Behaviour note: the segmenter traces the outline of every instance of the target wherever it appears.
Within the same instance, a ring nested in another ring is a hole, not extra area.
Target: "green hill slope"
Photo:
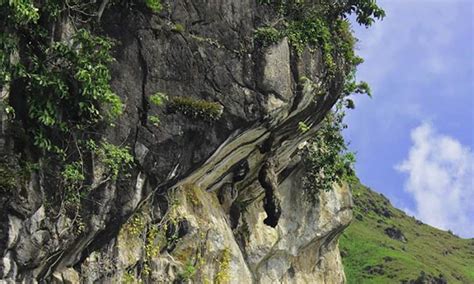
[[[402,211],[393,207],[385,197],[361,185],[353,185],[354,207],[354,221],[346,230],[340,239],[340,248],[346,275],[348,283],[474,283],[474,239],[461,239],[449,232],[439,230],[422,223],[414,218],[408,216]]]

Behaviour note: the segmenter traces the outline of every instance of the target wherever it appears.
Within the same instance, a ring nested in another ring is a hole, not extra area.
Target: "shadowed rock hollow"
[[[342,59],[336,57],[337,73],[329,78],[319,49],[305,50],[298,55],[285,38],[267,48],[253,41],[257,26],[278,20],[279,15],[268,6],[259,5],[254,1],[193,1],[181,0],[171,2],[166,10],[154,15],[138,9],[113,7],[105,11],[101,21],[101,32],[116,41],[111,84],[126,106],[125,111],[114,127],[104,127],[103,132],[115,143],[130,146],[136,162],[128,176],[98,184],[83,201],[79,223],[67,214],[57,214],[50,210],[45,198],[51,190],[47,174],[41,169],[7,193],[1,195],[0,277],[6,281],[109,282],[144,280],[153,283],[177,281],[251,283],[343,283],[344,279],[337,243],[339,235],[352,219],[350,192],[347,187],[335,187],[333,191],[320,193],[315,204],[305,199],[302,181],[305,172],[298,147],[316,132],[321,121],[341,95],[345,76],[349,71]],[[170,102],[181,96],[193,102],[203,100],[220,109],[214,118],[206,120],[206,114],[196,114],[153,104],[150,97],[158,92],[165,94]],[[19,163],[13,154],[26,151],[9,132],[15,125],[5,120],[2,124],[2,151],[12,168]],[[61,25],[64,37],[68,38],[68,23],[66,19]],[[297,127],[302,121],[311,128],[303,134]],[[160,118],[160,123],[153,123],[150,117]],[[100,175],[99,167],[92,172]]]

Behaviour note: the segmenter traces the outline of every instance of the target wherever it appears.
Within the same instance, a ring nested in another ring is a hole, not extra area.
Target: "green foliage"
[[[31,0],[12,0],[0,2],[0,22],[5,27],[0,30],[0,85],[7,84],[13,81],[19,82],[15,91],[23,94],[26,101],[28,116],[19,118],[26,124],[36,146],[46,152],[52,152],[64,159],[67,149],[72,149],[69,145],[71,136],[79,137],[88,131],[92,131],[102,123],[114,120],[122,113],[123,106],[119,97],[113,93],[109,83],[110,75],[107,65],[113,60],[110,54],[112,43],[109,39],[91,34],[89,30],[79,29],[68,43],[54,41],[49,26],[53,16],[61,13],[60,1],[51,1],[36,8]],[[92,3],[86,3],[80,6],[71,6],[70,10],[62,10],[73,19],[74,14],[86,14]],[[22,51],[20,60],[14,57],[19,57],[20,42]],[[77,10],[81,7],[85,10]]]
[[[167,105],[168,110],[172,113],[179,112],[188,117],[194,119],[198,119],[206,121],[213,121],[218,120],[221,116],[223,112],[223,108],[219,103],[203,100],[199,100],[189,97],[183,97],[172,97],[169,101]]]
[[[80,30],[74,36],[70,44],[59,42],[54,43],[50,46],[46,45],[39,47],[27,46],[31,49],[27,51],[29,64],[5,64],[5,59],[2,65],[2,72],[9,74],[2,77],[4,83],[11,79],[24,82],[20,91],[25,95],[28,108],[28,122],[30,126],[28,130],[33,137],[34,145],[47,152],[52,152],[64,157],[64,146],[71,135],[75,135],[88,129],[93,128],[103,121],[111,121],[119,116],[122,112],[123,106],[119,97],[113,93],[109,85],[110,75],[107,65],[113,60],[110,54],[111,42],[103,37],[94,36],[85,30]],[[28,40],[47,41],[47,36],[39,29],[38,33],[33,32]],[[12,51],[5,47],[3,54]]]
[[[323,1],[316,5],[308,1],[298,0],[260,0],[259,3],[263,5],[272,5],[275,9],[282,17],[282,22],[275,27],[261,27],[256,30],[255,35],[256,40],[261,43],[264,47],[276,43],[284,37],[288,38],[290,44],[297,54],[301,54],[307,47],[311,50],[317,47],[321,49],[323,57],[329,77],[336,73],[336,58],[343,58],[345,63],[351,66],[356,66],[362,62],[361,58],[356,56],[354,52],[355,39],[352,35],[349,22],[346,18],[350,13],[355,13],[359,24],[369,26],[373,23],[374,19],[382,19],[385,15],[384,11],[377,6],[374,0],[369,0],[357,1],[355,0],[331,2],[333,1]]]
[[[166,94],[158,92],[155,94],[150,96],[150,102],[157,106],[162,106],[167,99],[167,98]]]
[[[332,34],[328,25],[323,18],[316,14],[308,16],[301,20],[295,20],[290,22],[287,29],[286,34],[288,37],[290,43],[300,55],[307,46],[321,46],[325,55],[330,55],[332,51],[332,46],[330,43]]]
[[[145,3],[148,8],[154,13],[160,13],[163,8],[162,3],[161,5],[161,0],[145,0]]]
[[[180,24],[181,23],[177,23],[175,24],[174,24],[171,30],[174,32],[181,33],[182,33],[186,30],[185,29],[184,25]]]
[[[154,258],[159,255],[160,252],[168,243],[174,241],[166,237],[171,223],[177,229],[178,222],[176,209],[177,207],[177,203],[172,203],[159,223],[152,223],[151,216],[153,214],[149,203],[145,203],[133,214],[123,226],[119,235],[124,238],[125,242],[129,241],[132,242],[138,239],[143,242],[142,251],[144,258],[143,265],[141,268],[141,272],[137,275],[146,276],[152,272],[150,265]],[[176,230],[170,238],[177,238],[178,231]],[[191,271],[186,272],[190,273]]]
[[[12,78],[12,72],[14,68],[12,61],[17,46],[17,42],[10,34],[4,33],[0,30],[0,90],[4,86],[8,86]]]
[[[47,48],[43,55],[32,55],[30,59],[34,63],[30,66],[20,66],[19,79],[26,81],[25,93],[33,95],[28,95],[29,116],[38,127],[44,130],[58,130],[62,132],[67,132],[72,128],[84,128],[98,123],[103,120],[112,120],[120,115],[123,107],[121,101],[112,91],[109,84],[110,76],[107,64],[111,62],[110,50],[112,46],[111,42],[105,38],[94,36],[85,30],[81,30],[73,36],[71,45],[60,42],[54,44],[51,48]],[[46,56],[52,60],[47,61],[41,60],[39,56]]]
[[[125,284],[132,284],[141,283],[135,276],[133,272],[128,271],[123,274],[122,280],[121,282]]]
[[[157,127],[158,126],[159,126],[160,121],[159,117],[153,115],[149,115],[148,117],[148,121],[153,125]]]
[[[197,272],[197,268],[196,267],[190,259],[186,264],[183,270],[178,274],[178,278],[182,281],[188,281],[192,279],[196,273]]]
[[[385,16],[385,12],[377,4],[375,0],[359,0],[337,1],[324,0],[318,2],[318,6],[329,16],[333,18],[345,18],[349,15],[356,14],[356,22],[367,27],[372,25],[375,20],[382,20]],[[264,5],[273,5],[279,13],[283,15],[292,15],[299,14],[313,8],[314,4],[310,1],[300,0],[257,0],[257,3]]]
[[[269,46],[276,43],[282,39],[283,35],[280,31],[273,27],[260,27],[255,31],[254,35],[255,39],[264,47]]]
[[[347,1],[337,1],[335,9],[338,13],[344,17],[354,13],[356,16],[356,20],[359,24],[367,27],[372,25],[376,19],[379,20],[383,19],[385,16],[385,11],[377,5],[375,0],[351,0]]]
[[[301,121],[298,124],[298,128],[300,132],[304,134],[305,133],[310,130],[310,127],[305,123]]]
[[[110,39],[92,34],[92,21],[95,21],[100,3],[96,1],[88,2],[74,0],[65,5],[63,1],[54,0],[43,3],[29,0],[0,1],[0,87],[6,86],[12,88],[12,93],[21,94],[22,103],[5,108],[16,120],[21,120],[30,139],[32,146],[36,146],[37,153],[40,160],[45,158],[53,165],[47,170],[53,170],[59,185],[61,198],[68,204],[77,207],[82,199],[91,189],[91,184],[84,184],[90,167],[85,165],[84,157],[99,158],[106,168],[106,175],[114,179],[125,166],[131,164],[133,159],[126,147],[114,146],[101,137],[100,128],[106,124],[110,124],[121,115],[123,108],[122,100],[111,90],[109,66],[113,59],[110,52],[114,44]],[[67,42],[57,41],[52,28],[60,15],[67,16],[76,28],[75,32]],[[96,141],[104,140],[98,146]]]
[[[160,247],[156,242],[159,235],[161,233],[158,226],[152,224],[148,226],[147,234],[146,235],[145,254],[147,258],[147,259],[151,259],[159,254],[161,248]]]
[[[366,94],[370,97],[372,96],[370,86],[365,81],[357,82],[353,79],[349,79],[344,86],[344,89],[343,94],[345,95],[349,95],[354,93],[359,94]]]
[[[8,196],[10,192],[21,190],[25,188],[29,182],[32,171],[37,169],[39,165],[22,160],[17,156],[12,153],[4,153],[4,155],[0,155],[0,195],[8,194],[5,196]]]
[[[353,35],[352,29],[348,20],[340,19],[333,22],[333,31],[332,33],[334,44],[336,48],[335,52],[342,58],[344,59],[345,63],[350,65],[354,67],[354,68],[363,62],[363,59],[355,54],[355,47],[357,40]]]
[[[67,184],[69,186],[76,186],[83,182],[85,179],[83,167],[83,164],[80,162],[72,162],[74,163],[66,164],[61,174],[64,180]]]
[[[15,111],[13,107],[9,105],[6,101],[0,98],[0,113],[3,112],[6,114],[8,119],[13,119],[15,116]]]
[[[215,282],[219,284],[220,283],[227,283],[230,279],[230,274],[229,276],[230,270],[230,264],[232,256],[230,248],[226,247],[222,252],[219,261],[219,269],[217,274],[215,278]]]
[[[355,155],[347,151],[347,147],[341,132],[346,126],[341,122],[344,116],[344,112],[335,112],[329,114],[316,134],[314,138],[310,140],[308,145],[305,150],[304,157],[304,162],[306,173],[303,180],[304,188],[308,193],[309,199],[314,199],[321,190],[327,191],[332,189],[333,183],[340,183],[344,181],[351,181],[355,178],[353,167],[355,160]]]
[[[15,173],[2,161],[0,163],[0,192],[8,192],[15,188],[17,184],[17,178]]]
[[[159,92],[157,92],[149,97],[149,100],[152,104],[157,106],[161,106],[166,102],[168,98],[167,98],[166,94]],[[157,127],[158,127],[160,122],[160,118],[158,116],[154,115],[149,115],[147,118],[148,121],[153,125]]]
[[[84,198],[90,191],[90,186],[84,185],[85,177],[85,173],[82,161],[76,161],[71,163],[65,164],[61,173],[61,177],[63,182],[64,188],[64,192],[63,197],[65,204],[74,209],[78,210],[82,198]]]
[[[345,80],[343,92],[341,98],[342,103],[346,108],[350,109],[354,109],[355,105],[352,99],[348,98],[350,95],[355,94],[365,94],[369,96],[370,97],[372,97],[372,95],[370,87],[367,82],[362,81],[358,82],[356,81],[355,76],[355,68],[346,78]]]
[[[0,15],[6,18],[7,21],[11,21],[18,25],[25,25],[29,23],[35,23],[39,18],[39,9],[34,6],[34,2],[30,0],[0,0]],[[5,13],[6,8],[9,9],[10,13]]]
[[[114,179],[118,177],[120,170],[130,167],[134,160],[133,156],[131,155],[128,147],[123,147],[117,146],[105,141],[103,141],[98,149],[98,156],[101,162],[103,163],[107,170],[107,175]]]

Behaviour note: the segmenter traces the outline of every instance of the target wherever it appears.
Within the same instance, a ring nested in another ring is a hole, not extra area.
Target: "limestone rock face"
[[[177,0],[167,1],[167,11],[157,15],[135,8],[106,10],[101,20],[102,32],[115,40],[112,86],[126,105],[125,113],[115,125],[103,131],[113,142],[130,146],[136,162],[130,174],[97,186],[81,203],[80,215],[72,216],[52,210],[47,198],[51,188],[44,170],[49,165],[41,165],[39,170],[20,180],[14,189],[0,193],[0,282],[111,283],[126,282],[169,283],[174,281],[203,283],[344,283],[344,277],[337,244],[339,235],[352,218],[350,190],[343,186],[319,194],[315,203],[307,200],[302,183],[304,172],[298,147],[316,132],[321,121],[340,96],[345,68],[342,63],[337,74],[330,79],[326,79],[320,51],[307,51],[297,56],[286,39],[265,49],[254,42],[254,31],[261,23],[279,17],[271,9],[249,0],[239,1]],[[169,98],[184,97],[218,103],[222,108],[222,115],[215,121],[202,120],[152,104],[149,97],[159,92]],[[22,151],[8,133],[8,125],[2,123],[2,158],[2,165],[18,166],[17,153]],[[297,125],[302,120],[311,128],[302,134]],[[151,115],[161,118],[157,126],[148,120]],[[173,29],[177,23],[185,29]],[[298,78],[309,77],[304,84]],[[100,168],[94,170],[99,176]]]

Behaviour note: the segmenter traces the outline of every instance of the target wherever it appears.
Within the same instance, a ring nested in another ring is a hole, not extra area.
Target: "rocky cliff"
[[[251,283],[341,283],[345,281],[337,244],[339,235],[351,220],[351,194],[346,186],[335,186],[333,190],[319,192],[315,202],[304,197],[303,180],[306,170],[301,161],[301,150],[318,129],[323,119],[344,92],[344,84],[353,67],[338,50],[333,51],[329,65],[327,51],[315,42],[299,50],[289,33],[269,44],[257,41],[254,33],[261,26],[279,27],[286,16],[264,1],[228,1],[180,0],[163,2],[163,9],[152,13],[140,4],[113,5],[100,12],[95,32],[113,39],[115,45],[112,51],[115,59],[110,65],[112,89],[124,103],[123,115],[112,125],[103,125],[95,130],[115,144],[128,146],[133,157],[133,166],[122,171],[117,178],[104,178],[104,164],[92,157],[84,158],[89,191],[81,195],[73,211],[56,196],[62,189],[54,175],[55,161],[36,150],[28,135],[28,122],[22,109],[31,101],[25,99],[22,84],[14,81],[2,88],[2,101],[9,101],[15,112],[15,118],[2,108],[0,227],[0,279],[9,282],[129,282],[166,283],[174,281]],[[53,26],[54,41],[70,42],[78,24],[64,15]],[[20,41],[20,51],[11,55],[9,60],[24,62],[27,55],[21,49],[25,41]],[[313,8],[324,2],[310,1]],[[35,166],[25,163],[25,159],[35,162]],[[307,129],[298,126],[303,122]]]

